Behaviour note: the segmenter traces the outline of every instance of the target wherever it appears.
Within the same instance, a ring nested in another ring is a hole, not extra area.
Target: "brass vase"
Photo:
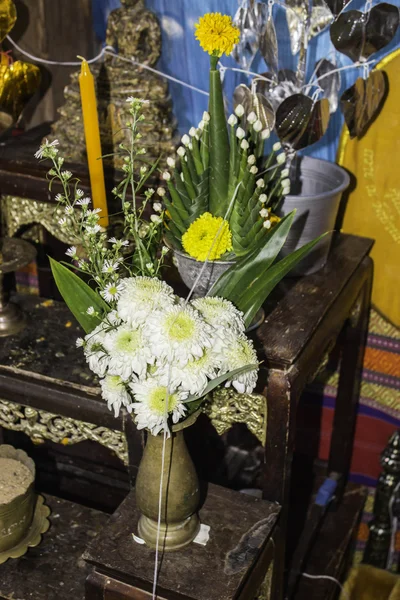
[[[197,513],[200,500],[199,482],[195,468],[189,453],[184,439],[183,430],[194,422],[197,415],[193,415],[174,427],[170,437],[166,439],[161,508],[161,519],[159,541],[159,549],[166,551],[177,550],[191,543],[196,536],[200,528],[200,522]],[[162,461],[163,434],[155,436],[148,434],[146,445],[136,480],[136,501],[141,514],[138,525],[138,534],[150,548],[155,549],[157,542],[160,485]]]

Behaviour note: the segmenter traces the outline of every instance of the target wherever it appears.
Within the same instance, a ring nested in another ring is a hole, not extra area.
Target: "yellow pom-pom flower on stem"
[[[240,32],[238,28],[233,25],[231,17],[220,13],[206,13],[195,26],[196,30],[196,37],[204,51],[214,56],[221,57],[224,53],[227,55],[231,54],[234,46],[239,42]]]
[[[192,257],[199,261],[212,260],[217,260],[225,253],[232,250],[232,236],[228,222],[221,217],[214,217],[211,213],[206,212],[193,222],[188,229],[182,236],[182,244],[185,251]]]

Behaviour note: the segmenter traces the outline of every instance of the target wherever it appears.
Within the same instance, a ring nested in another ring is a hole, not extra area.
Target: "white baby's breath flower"
[[[58,224],[62,227],[66,225],[67,224],[67,220],[64,216],[63,218],[59,219]]]
[[[102,398],[107,402],[108,409],[114,411],[114,416],[118,417],[121,406],[125,406],[129,414],[132,410],[132,400],[121,377],[117,375],[108,375],[100,381]]]
[[[249,142],[245,139],[242,139],[240,146],[243,150],[248,150],[249,146]]]
[[[115,272],[119,268],[120,264],[120,261],[115,261],[105,260],[101,269],[103,273],[111,274]]]
[[[238,104],[234,110],[235,113],[237,117],[241,118],[244,115],[245,111],[245,110],[242,104]]]
[[[253,111],[252,111],[248,114],[247,119],[247,120],[250,124],[254,124],[257,120],[257,116],[255,112]]]
[[[131,383],[130,387],[134,396],[134,401],[132,407],[136,416],[135,421],[138,429],[148,429],[154,436],[164,430],[168,431],[168,425],[165,418],[165,415],[172,418],[172,422],[176,423],[185,415],[186,409],[182,401],[186,399],[188,394],[184,392],[179,392],[175,390],[169,390],[166,386],[161,384],[157,378],[153,377],[144,381]]]
[[[105,287],[100,293],[106,302],[111,302],[116,301],[119,299],[122,288],[122,284],[117,284],[116,282],[112,282],[105,286]]]
[[[257,133],[261,132],[262,128],[262,122],[260,120],[256,120],[254,124],[253,123],[253,128],[256,133]]]
[[[89,316],[94,315],[95,311],[94,307],[93,306],[89,306],[86,312]]]
[[[56,139],[50,143],[46,138],[44,142],[40,147],[39,150],[34,154],[35,158],[40,159],[44,157],[51,157],[51,155],[56,155],[58,151],[56,148],[59,144],[59,141]],[[48,150],[51,149],[50,151]]]
[[[271,228],[271,222],[270,220],[266,220],[265,222],[264,220],[263,226],[264,228],[269,229]]]
[[[262,140],[265,140],[269,138],[270,136],[270,130],[268,129],[264,129],[263,131],[262,129],[261,136]]]
[[[185,148],[181,146],[177,149],[177,152],[178,156],[182,158],[184,155],[185,157],[186,152]]]
[[[166,192],[164,188],[160,187],[156,189],[158,190],[157,191],[156,193],[161,197],[165,196]]]
[[[190,137],[186,134],[184,134],[181,139],[181,141],[184,146],[188,146],[190,142]]]
[[[86,197],[85,198],[79,199],[76,203],[76,205],[81,206],[86,206],[90,204],[91,200],[90,198]]]
[[[127,324],[123,324],[105,335],[103,344],[109,355],[109,372],[118,375],[125,381],[136,375],[140,378],[145,376],[148,366],[154,363],[154,357],[147,342],[144,337],[143,332],[141,327],[133,328]]]
[[[170,157],[168,157],[166,163],[167,161],[167,165],[171,168],[175,168],[176,163],[174,158]]]
[[[248,165],[254,165],[256,161],[256,159],[255,154],[254,156],[253,154],[249,156],[247,160]]]
[[[265,183],[263,179],[258,179],[256,182],[256,186],[260,188],[263,188],[265,185]]]
[[[245,131],[240,127],[238,127],[236,131],[236,135],[241,141],[245,136]]]
[[[238,124],[238,120],[235,114],[231,114],[228,119],[228,124],[232,127]]]
[[[208,123],[210,120],[210,114],[206,111],[203,112],[202,120],[206,123]]]
[[[161,251],[162,255],[166,255],[170,250],[167,246],[163,245],[165,246],[162,246]]]
[[[76,189],[75,193],[75,197],[79,199],[80,198],[84,197],[84,192],[83,190],[78,188],[79,189]]]
[[[174,361],[178,361],[182,364],[186,364],[190,360],[200,358],[203,354],[205,349],[210,347],[212,343],[211,339],[212,331],[211,327],[203,320],[199,312],[189,305],[183,306],[176,305],[167,308],[162,313],[156,314],[150,314],[146,323],[146,330],[149,338],[153,353],[159,358]]]
[[[281,143],[279,142],[277,142],[273,144],[272,148],[274,152],[275,152],[279,151],[282,147]]]
[[[258,169],[254,164],[252,167],[251,165],[250,172],[252,175],[256,175],[258,173]]]
[[[166,171],[166,172],[163,173],[162,176],[165,181],[169,181],[171,178],[171,177],[170,173]]]
[[[64,202],[65,198],[61,193],[57,193],[59,194],[56,194],[55,199],[56,202],[61,203],[59,202]]]
[[[222,365],[221,370],[221,374],[249,365],[258,363],[257,356],[252,341],[247,338],[244,333],[235,334],[232,332],[226,332],[226,341],[223,352],[221,354],[221,359]],[[228,380],[224,386],[228,387],[231,385],[240,393],[251,393],[254,389],[256,385],[258,376],[258,367],[253,370],[246,372],[236,377],[232,380]]]
[[[77,255],[77,250],[75,246],[72,246],[64,253],[68,256],[72,258],[75,258]]]
[[[87,225],[85,226],[85,230],[88,235],[95,235],[103,230],[103,229],[100,225],[96,224],[94,225]]]
[[[69,216],[73,214],[74,212],[74,208],[71,206],[66,206],[64,210],[65,210],[65,213]]]
[[[286,161],[286,156],[285,152],[281,152],[283,153],[278,154],[276,158],[276,160],[279,165],[285,163]]]
[[[175,297],[172,288],[164,282],[154,278],[138,276],[124,279],[124,287],[121,293],[117,306],[118,313],[122,319],[132,326],[145,323],[150,314],[166,309],[174,304]]]
[[[156,202],[154,203],[153,204],[153,210],[156,212],[162,212],[162,210],[163,208],[161,203],[157,202]]]

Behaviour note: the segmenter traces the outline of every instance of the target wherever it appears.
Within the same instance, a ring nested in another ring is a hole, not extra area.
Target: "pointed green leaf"
[[[236,369],[235,369],[217,377],[209,382],[202,394],[198,395],[190,395],[187,399],[182,402],[186,403],[191,402],[198,400],[206,395],[212,391],[221,384],[225,382],[229,379],[234,379],[235,377],[252,370],[258,369],[259,365],[257,364],[250,364]]]
[[[97,293],[80,278],[69,269],[53,259],[49,257],[52,273],[59,291],[68,307],[74,316],[86,333],[90,333],[101,321],[101,316],[87,315],[87,309],[93,305],[95,311],[102,315],[111,309],[98,293]]]

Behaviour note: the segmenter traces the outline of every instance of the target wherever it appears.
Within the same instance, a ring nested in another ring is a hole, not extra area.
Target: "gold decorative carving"
[[[77,243],[75,238],[70,238],[65,234],[66,228],[61,229],[58,222],[62,217],[65,218],[64,209],[55,205],[55,204],[6,195],[1,198],[3,203],[8,236],[11,237],[15,236],[21,227],[36,224],[40,224],[57,239],[67,244]]]
[[[88,440],[97,442],[112,451],[122,460],[124,464],[128,464],[128,454],[126,438],[123,433],[89,423],[39,410],[4,400],[0,400],[0,426],[10,430],[23,432],[30,437],[33,442],[39,444],[47,440],[65,445],[69,445]]]
[[[267,406],[267,399],[262,394],[241,394],[230,388],[223,388],[213,393],[211,401],[206,404],[205,408],[205,412],[209,417],[218,434],[221,435],[231,427],[235,423],[245,423],[252,434],[256,436],[263,446],[265,446],[266,438]]]

